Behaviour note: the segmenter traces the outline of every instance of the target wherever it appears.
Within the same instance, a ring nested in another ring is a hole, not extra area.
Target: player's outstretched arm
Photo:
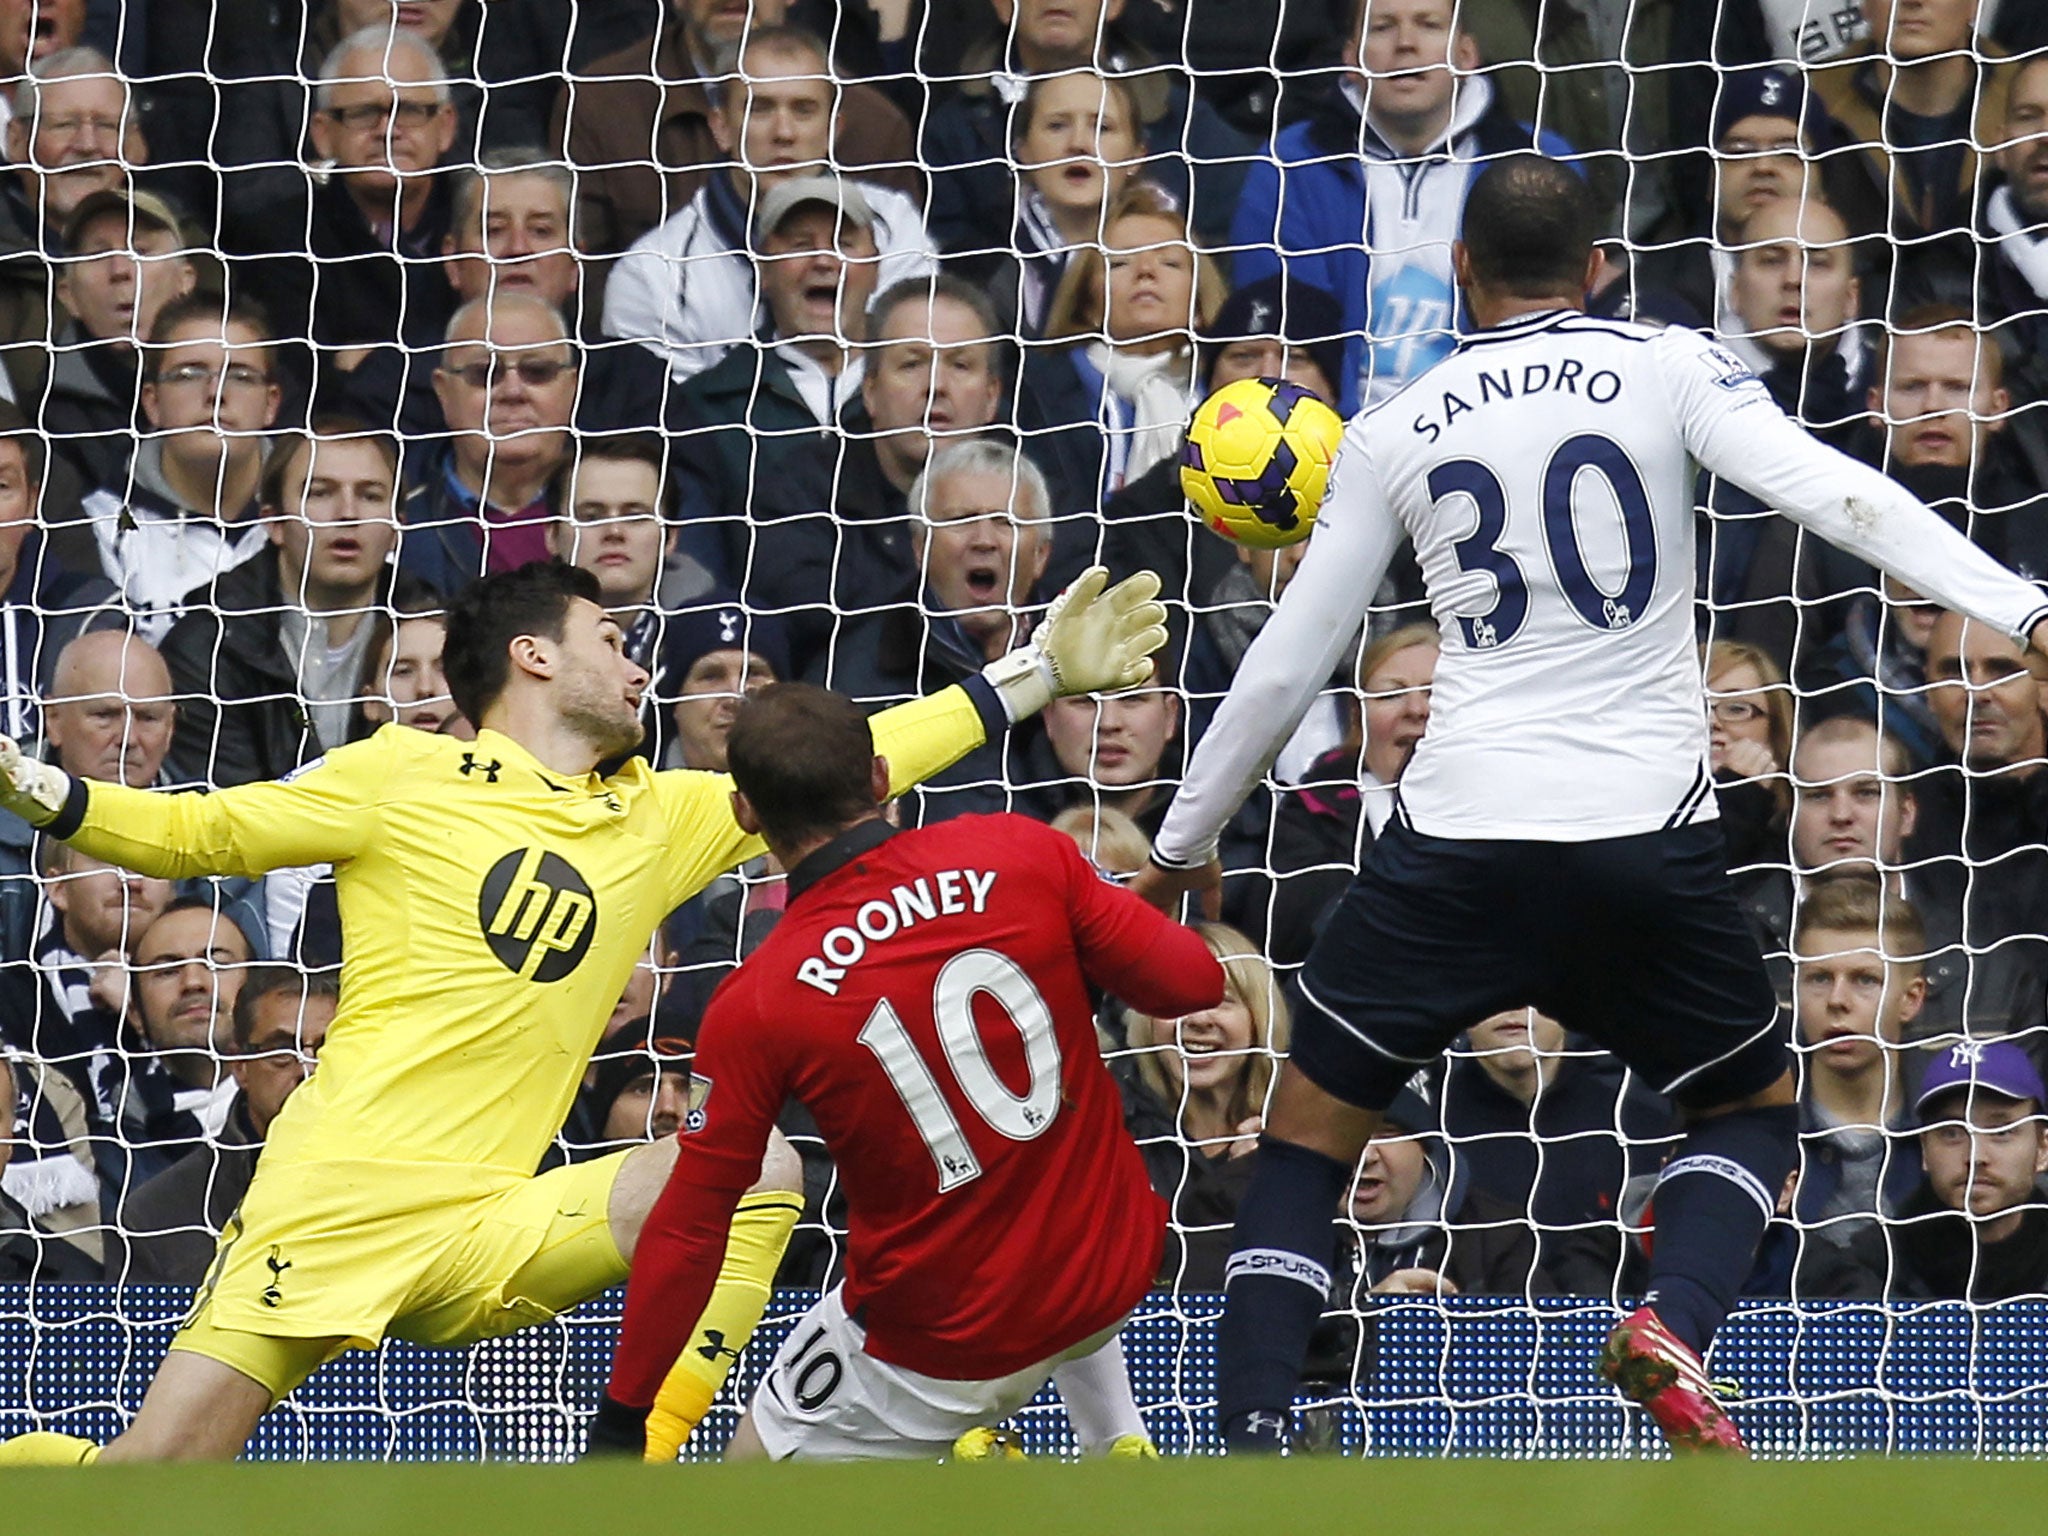
[[[891,794],[900,794],[940,772],[1015,723],[1039,711],[1055,697],[1136,686],[1149,676],[1152,655],[1166,643],[1165,608],[1156,600],[1158,577],[1143,571],[1110,588],[1105,568],[1094,566],[1054,601],[1029,644],[995,661],[965,683],[878,713],[871,722],[876,751],[891,765]],[[656,776],[673,835],[671,902],[678,904],[696,894],[712,877],[765,850],[764,843],[739,829],[730,810],[730,778],[679,769]]]
[[[245,785],[209,794],[164,792],[75,778],[26,756],[14,741],[0,736],[0,803],[40,830],[106,862],[150,876],[175,879],[205,874],[257,875],[278,867],[345,861],[357,852],[370,817],[385,755],[374,741],[340,750],[288,780]]]
[[[1194,871],[1213,859],[1223,827],[1266,773],[1356,634],[1405,531],[1383,495],[1354,423],[1333,469],[1329,490],[1304,557],[1275,610],[1252,643],[1169,808],[1154,846],[1153,862],[1169,871]]]
[[[2023,640],[2048,640],[2048,601],[2036,587],[2000,564],[1894,480],[1816,439],[1783,413],[1763,385],[1730,356],[1699,335],[1674,329],[1659,338],[1666,381],[1689,450],[1702,466],[1937,602]]]
[[[1214,1007],[1223,997],[1227,981],[1221,966],[1197,931],[1168,919],[1133,893],[1100,877],[1069,838],[1054,833],[1048,842],[1066,871],[1068,886],[1066,906],[1071,918],[1077,956],[1088,981],[1151,1016],[1173,1018]]]
[[[892,792],[899,794],[949,766],[1004,728],[1036,714],[1057,697],[1135,687],[1149,677],[1152,657],[1167,641],[1165,608],[1156,600],[1160,582],[1152,572],[1140,572],[1111,588],[1106,568],[1096,566],[1083,573],[1052,603],[1029,643],[991,663],[966,684],[877,714],[872,723],[877,752],[891,764]]]

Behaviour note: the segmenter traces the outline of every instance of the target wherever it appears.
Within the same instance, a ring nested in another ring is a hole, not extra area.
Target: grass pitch
[[[1395,1461],[1170,1461],[1154,1464],[827,1467],[391,1466],[369,1464],[97,1469],[0,1473],[0,1506],[8,1530],[67,1536],[347,1536],[389,1532],[415,1536],[846,1536],[1057,1536],[1096,1532],[1127,1536],[1251,1536],[1272,1531],[1317,1536],[1545,1536],[1795,1533],[1799,1536],[1939,1536],[2032,1524],[2048,1506],[2048,1464],[1986,1464],[1957,1459],[1748,1465]]]

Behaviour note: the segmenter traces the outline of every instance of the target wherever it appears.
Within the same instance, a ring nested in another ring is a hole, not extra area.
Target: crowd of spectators
[[[1047,600],[1091,561],[1162,574],[1175,619],[1155,677],[1127,696],[1064,701],[901,801],[905,824],[1007,808],[1060,826],[1108,873],[1139,867],[1189,754],[1302,554],[1236,548],[1188,517],[1176,476],[1186,418],[1206,391],[1239,378],[1288,378],[1347,412],[1381,403],[1454,347],[1467,327],[1450,261],[1475,167],[1531,148],[1571,159],[1613,209],[1592,311],[1712,331],[1815,436],[1892,473],[2003,561],[2048,580],[2048,19],[2023,0],[1537,4],[1537,0],[576,0],[0,0],[0,726],[76,776],[191,792],[279,776],[385,725],[471,737],[440,672],[445,603],[478,575],[553,556],[591,569],[650,683],[642,751],[657,767],[719,771],[737,701],[774,680],[822,682],[876,708],[936,691],[1027,639]],[[1773,508],[1704,477],[1699,486],[1699,642],[1731,878],[1768,961],[1802,1070],[1805,1153],[1750,1287],[1757,1294],[1998,1298],[2048,1289],[2048,664],[1807,537]],[[196,1281],[285,1099],[312,1068],[347,965],[329,870],[171,884],[112,869],[0,820],[0,1278]],[[1372,622],[1224,840],[1226,1001],[1195,1018],[1155,1021],[1103,998],[1099,1031],[1175,1229],[1161,1283],[1214,1290],[1291,1009],[1293,973],[1388,815],[1427,717],[1440,640],[1406,557],[1378,592]],[[1340,1312],[1388,1295],[1624,1289],[1633,1284],[1675,1112],[1561,1021],[1526,1008],[1481,1021],[1401,1098],[1348,1198]],[[780,917],[784,874],[764,857],[717,882],[667,922],[612,1016],[557,1156],[674,1131],[690,1039],[710,991]],[[834,1172],[793,1108],[811,1205],[784,1278],[819,1282],[836,1262]],[[1365,1369],[1371,1330],[1335,1330],[1317,1351],[1336,1376]]]

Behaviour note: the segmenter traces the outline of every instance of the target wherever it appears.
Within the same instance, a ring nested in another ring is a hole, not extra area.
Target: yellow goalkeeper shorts
[[[211,1271],[171,1348],[215,1359],[266,1387],[277,1402],[320,1367],[349,1348],[374,1348],[385,1336],[452,1348],[543,1322],[625,1279],[629,1268],[609,1231],[609,1194],[629,1151],[449,1200],[422,1196],[430,1177],[397,1181],[409,1194],[355,1165],[294,1168],[290,1201],[259,1198],[258,1187],[224,1233]],[[366,1182],[392,1197],[377,1202]],[[268,1194],[281,1193],[286,1181],[274,1180]]]

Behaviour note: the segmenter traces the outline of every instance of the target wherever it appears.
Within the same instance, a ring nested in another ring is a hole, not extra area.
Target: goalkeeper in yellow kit
[[[330,861],[335,867],[344,942],[342,999],[316,1072],[273,1124],[256,1177],[136,1417],[100,1460],[227,1459],[238,1455],[263,1413],[329,1359],[388,1337],[458,1346],[544,1320],[625,1279],[641,1225],[676,1159],[674,1138],[537,1176],[532,1172],[565,1116],[608,1013],[657,923],[719,873],[762,851],[734,822],[725,775],[652,771],[639,759],[607,778],[594,769],[636,745],[645,672],[628,658],[591,575],[552,561],[485,578],[452,606],[443,663],[456,704],[480,729],[473,743],[390,726],[281,780],[201,795],[167,794],[69,778],[0,738],[0,804],[96,857],[151,875],[240,874]],[[1142,575],[1108,592],[1097,568],[1052,607],[1031,642],[962,685],[875,717],[875,737],[898,793],[1060,695],[1133,685],[1165,637],[1154,579]],[[735,1347],[756,1325],[800,1202],[772,1176],[739,1211],[708,1325]],[[730,1354],[691,1348],[666,1390],[678,1440],[709,1405]],[[0,1464],[90,1461],[96,1448],[73,1437],[36,1433],[0,1445]]]

